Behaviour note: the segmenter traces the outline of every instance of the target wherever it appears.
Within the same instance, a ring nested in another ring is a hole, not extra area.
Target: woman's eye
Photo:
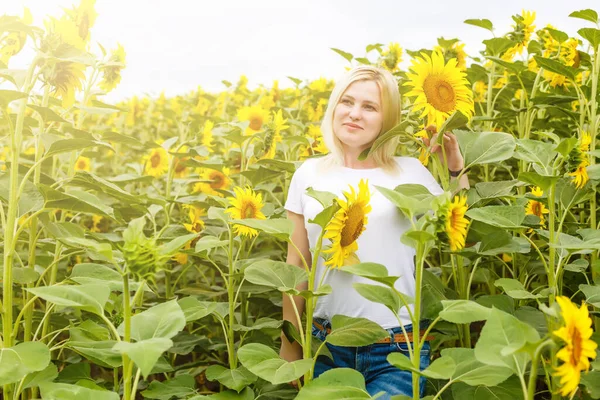
[[[374,111],[375,109],[373,106],[369,105],[365,105],[365,109],[369,110]]]
[[[340,102],[343,104],[351,104],[351,101],[348,99],[344,99]]]

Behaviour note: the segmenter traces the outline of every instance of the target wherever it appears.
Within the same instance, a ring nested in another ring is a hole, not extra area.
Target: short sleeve
[[[283,208],[297,214],[303,214],[302,194],[304,190],[303,177],[303,170],[301,165],[294,173],[291,180],[287,195],[287,198]]]
[[[437,196],[442,194],[444,191],[427,168],[421,164],[421,163],[418,159],[414,159],[418,169],[419,173],[419,179],[420,183],[428,189],[430,193]]]

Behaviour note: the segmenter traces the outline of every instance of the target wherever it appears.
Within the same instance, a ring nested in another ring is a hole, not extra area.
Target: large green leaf
[[[97,146],[101,146],[107,148],[114,152],[114,150],[110,144],[101,141],[79,138],[73,138],[71,139],[60,139],[52,142],[45,154],[46,158],[47,157],[67,152],[81,150],[92,147]]]
[[[209,315],[213,314],[222,319],[224,317],[228,314],[229,302],[200,301],[195,297],[191,296],[182,298],[178,302],[185,316],[186,322],[191,322],[205,317]]]
[[[518,378],[513,376],[500,384],[496,386],[483,386],[485,385],[470,386],[465,383],[458,382],[451,386],[453,399],[468,400],[523,400],[523,390],[520,382]]]
[[[549,71],[557,74],[562,75],[572,80],[574,80],[577,73],[577,69],[566,65],[559,61],[548,58],[545,58],[540,56],[534,55],[534,59],[539,66]]]
[[[231,390],[221,392],[208,396],[203,395],[193,396],[187,400],[254,400],[255,398],[254,392],[251,388],[247,387],[243,391],[239,393],[235,391]]]
[[[145,379],[148,376],[161,355],[173,345],[172,340],[161,337],[152,338],[143,340],[133,343],[120,341],[116,343],[113,349],[123,354],[127,354],[141,371]]]
[[[43,400],[118,400],[120,399],[118,394],[114,392],[105,390],[96,390],[81,386],[62,383],[44,382],[40,384],[41,396]]]
[[[78,171],[75,175],[69,182],[68,186],[77,186],[95,190],[111,196],[120,200],[128,204],[136,204],[140,202],[140,196],[135,196],[119,187],[115,184],[87,171]]]
[[[21,99],[26,98],[28,97],[27,93],[22,92],[18,91],[8,90],[0,90],[0,106],[4,109],[13,101]]]
[[[465,168],[469,168],[475,165],[495,163],[509,159],[513,156],[516,144],[513,136],[502,132],[473,132],[456,130],[454,132],[459,142],[460,148],[465,160]]]
[[[516,143],[517,145],[516,150],[514,154],[514,158],[537,164],[540,168],[546,168],[558,153],[554,151],[555,145],[551,143],[528,139],[517,139]]]
[[[348,273],[354,275],[370,279],[387,285],[388,286],[393,286],[394,284],[399,278],[398,276],[388,276],[388,272],[386,267],[381,264],[366,262],[342,267],[340,271]]]
[[[465,214],[471,219],[483,222],[487,224],[501,228],[510,229],[514,229],[523,228],[522,223],[525,218],[525,208],[517,206],[487,206],[485,207],[469,209]]]
[[[595,285],[579,284],[579,288],[584,294],[586,298],[586,302],[596,307],[600,308],[600,286]]]
[[[268,381],[273,384],[279,384],[291,382],[299,378],[309,371],[314,362],[312,358],[299,360],[292,362],[288,362],[280,358],[276,352],[271,348],[262,344],[256,343],[252,343],[242,346],[238,351],[238,357],[243,366],[259,377]]]
[[[281,219],[268,219],[264,220],[258,219],[250,219],[232,220],[229,222],[236,224],[247,226],[275,237],[281,240],[289,240],[293,231],[293,221],[283,218]]]
[[[29,104],[27,106],[37,112],[44,121],[45,122],[55,122],[68,123],[70,122],[64,119],[51,109],[49,107],[45,107]]]
[[[598,21],[598,15],[596,11],[591,9],[585,9],[583,10],[575,11],[570,14],[569,13],[569,17],[584,19],[593,23],[597,23]]]
[[[431,209],[431,203],[434,197],[424,186],[417,184],[406,184],[397,186],[394,190],[379,186],[374,187],[379,191],[389,200],[401,210],[406,215],[410,217],[418,213],[427,211]]]
[[[452,323],[461,324],[471,323],[477,321],[486,320],[490,313],[491,309],[483,306],[473,301],[467,300],[442,300],[443,309],[439,314],[441,318]]]
[[[307,281],[308,277],[305,270],[296,266],[279,261],[264,259],[253,263],[244,270],[244,275],[246,280],[255,284],[271,287],[283,292],[296,295],[300,292],[296,289],[299,284]]]
[[[186,322],[184,314],[176,300],[172,300],[167,302],[158,304],[139,314],[135,315],[131,318],[131,337],[137,341],[154,338],[171,338],[184,328]],[[123,322],[116,330],[123,336],[124,328]]]
[[[528,324],[520,321],[515,317],[502,311],[496,309],[492,309],[478,341],[475,347],[475,356],[477,360],[485,364],[502,367],[508,367],[514,372],[523,374],[531,358],[528,352],[519,351],[528,343],[537,343],[540,339],[538,332]]]
[[[597,49],[599,44],[600,44],[600,30],[595,28],[582,28],[578,30],[578,34],[588,41],[594,49]]]
[[[486,19],[468,19],[463,22],[466,24],[477,26],[490,31],[493,32],[493,24],[490,20]]]
[[[72,270],[69,279],[70,279],[80,284],[103,284],[108,286],[111,291],[123,291],[123,278],[119,272],[105,265],[93,263],[81,263],[75,265]],[[129,282],[129,291],[136,291],[141,283],[135,282]],[[145,291],[152,292],[146,285],[144,289]]]
[[[506,278],[500,278],[495,281],[494,284],[497,287],[501,287],[505,292],[509,296],[515,299],[536,299],[545,297],[539,294],[533,294],[526,290],[522,283],[516,279]]]
[[[122,357],[120,353],[112,348],[117,342],[114,340],[70,340],[66,345],[70,348],[95,364],[108,368],[117,368],[122,365]]]
[[[30,373],[44,370],[50,364],[50,352],[48,348],[44,343],[38,342],[23,342],[9,348],[4,348],[0,349],[0,385],[4,385],[20,381],[24,377]]]
[[[506,380],[514,372],[509,368],[502,366],[485,364],[477,360],[475,356],[475,350],[462,348],[448,348],[441,351],[442,358],[448,357],[454,360],[456,367],[451,379],[456,382],[463,382],[470,385],[476,385],[495,386]]]
[[[207,379],[212,381],[216,380],[225,386],[238,392],[239,392],[247,386],[257,380],[257,376],[242,366],[233,370],[224,367],[220,365],[211,365],[205,372]]]
[[[193,376],[186,374],[182,374],[174,377],[163,382],[154,380],[150,383],[146,390],[141,392],[144,398],[164,400],[169,400],[174,397],[179,398],[186,398],[189,396],[194,394],[195,381]]]
[[[91,214],[97,214],[115,219],[114,213],[112,207],[106,205],[96,196],[90,193],[79,190],[72,190],[67,193],[61,192],[41,183],[38,187],[42,193],[46,201],[45,207],[86,213]]]
[[[378,324],[366,318],[358,318],[341,315],[334,315],[332,318],[332,329],[326,338],[327,342],[337,346],[348,347],[364,346],[372,344],[384,338],[389,337],[389,333]]]
[[[58,375],[58,371],[56,365],[51,362],[47,367],[40,371],[34,372],[28,374],[23,381],[23,388],[25,389],[39,386],[43,382],[50,382],[54,380]]]
[[[363,283],[353,283],[354,289],[364,298],[372,302],[383,304],[395,312],[398,312],[400,308],[400,298],[390,287]]]
[[[77,286],[71,285],[58,285],[25,289],[47,301],[55,304],[59,306],[72,307],[79,308],[99,315],[103,315],[104,306],[108,300],[110,294],[110,290],[108,286],[99,284],[86,284]]]
[[[372,399],[366,389],[364,378],[362,374],[354,369],[346,368],[335,368],[324,372],[320,376],[304,386],[300,391],[295,399],[298,400],[333,400],[352,399],[356,400],[361,399]]]

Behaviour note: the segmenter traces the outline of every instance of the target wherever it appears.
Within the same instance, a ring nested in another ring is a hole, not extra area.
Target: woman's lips
[[[354,124],[349,124],[348,123],[344,124],[344,125],[351,129],[363,129],[363,128],[359,126]]]

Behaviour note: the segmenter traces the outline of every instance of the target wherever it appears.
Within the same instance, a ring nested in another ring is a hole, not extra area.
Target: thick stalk
[[[303,358],[307,359],[312,357],[312,325],[313,315],[317,299],[317,296],[306,300],[305,304],[306,304],[305,310],[306,314],[305,335],[305,340],[303,344]],[[323,236],[326,230],[322,229],[317,242],[314,254],[312,256],[312,266],[309,272],[308,287],[309,292],[315,291],[315,284],[314,284],[318,262],[322,246]],[[314,363],[311,369],[304,377],[304,382],[305,384],[311,381],[314,373]]]
[[[234,237],[231,227],[229,227],[229,235],[228,264],[229,269],[227,278],[228,284],[227,290],[228,292],[229,314],[229,321],[226,340],[227,340],[229,349],[228,354],[229,368],[233,369],[237,368],[237,361],[235,349],[235,339],[233,327],[235,323],[235,317],[234,313],[235,309],[235,302],[234,279],[233,251]]]
[[[35,147],[36,151],[35,158],[36,165],[34,171],[33,182],[36,186],[40,183],[41,169],[41,163],[39,163],[42,156],[41,143],[41,135],[45,133],[45,127],[43,119],[39,115],[38,124],[38,133],[35,138]],[[33,269],[35,265],[36,255],[36,250],[38,217],[34,216],[30,223],[29,250],[28,267]],[[24,341],[30,341],[32,333],[33,307],[28,309],[27,310],[24,320]],[[50,91],[48,84],[45,88],[42,100],[42,107],[48,107]],[[25,304],[33,298],[33,294],[27,291],[26,290]],[[28,284],[28,288],[33,288],[34,284]]]
[[[591,76],[592,80],[592,88],[590,105],[591,109],[590,116],[590,134],[592,139],[590,145],[590,150],[593,154],[595,150],[595,146],[598,130],[596,118],[597,112],[597,103],[596,101],[598,85],[598,76],[600,68],[600,61],[598,55],[598,48],[595,48],[594,53],[593,71]],[[595,192],[590,201],[590,226],[592,229],[596,229],[596,211],[597,205],[596,194]],[[592,266],[597,259],[597,252],[593,251],[591,257],[591,264]],[[595,156],[589,157],[590,165],[595,165]],[[597,278],[597,274],[593,268],[592,270],[592,275],[595,281]]]
[[[423,279],[423,273],[425,253],[424,245],[420,242],[417,246],[417,254],[415,268],[415,301],[412,324],[413,330],[413,357],[412,362],[414,370],[420,370],[420,352],[421,348],[420,327],[421,299],[421,290]],[[413,395],[413,399],[416,400],[420,399],[419,382],[420,375],[414,372],[412,374]]]
[[[123,315],[124,331],[123,342],[130,342],[131,338],[131,310],[129,286],[128,272],[125,272],[123,276]],[[131,360],[125,353],[122,354],[123,364],[123,400],[131,400],[131,375],[132,369],[130,368]]]

